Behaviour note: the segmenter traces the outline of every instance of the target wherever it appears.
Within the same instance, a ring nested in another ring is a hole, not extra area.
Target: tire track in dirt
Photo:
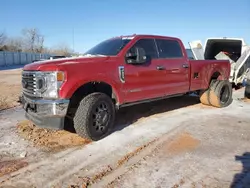
[[[2,176],[18,170],[28,165],[28,163],[26,161],[22,160],[18,159],[20,160],[15,160],[1,161],[0,164],[0,177]]]
[[[153,140],[147,144],[135,150],[118,161],[117,166],[112,168],[111,172],[107,173],[102,177],[98,179],[95,179],[95,182],[90,182],[83,184],[83,185],[87,187],[86,185],[90,186],[94,188],[105,187],[112,187],[113,182],[120,178],[123,174],[127,173],[130,170],[141,161],[144,160],[151,155],[159,148],[164,147],[161,145],[165,145],[167,142],[166,148],[165,148],[167,153],[171,155],[175,155],[178,153],[187,151],[191,150],[195,148],[199,145],[199,141],[191,136],[190,134],[185,132],[184,133],[182,132],[183,128],[187,125],[182,125],[172,130],[168,133],[159,138]]]
[[[76,176],[80,177],[86,175],[95,175],[103,171],[96,167],[96,163],[98,160],[98,166],[107,166],[107,161],[118,161],[128,153],[138,148],[138,145],[148,143],[148,140],[152,140],[161,135],[172,130],[174,128],[181,126],[182,122],[187,118],[189,118],[189,114],[200,109],[193,108],[189,109],[185,108],[186,109],[180,109],[179,112],[172,113],[167,116],[160,116],[160,120],[150,119],[146,122],[143,122],[143,126],[131,126],[121,132],[116,132],[99,142],[92,143],[84,147],[84,149],[78,149],[72,152],[59,157],[58,154],[54,155],[52,159],[50,158],[28,166],[13,174],[15,177],[7,182],[14,184],[17,183],[21,180],[24,181],[29,179],[28,184],[38,185],[48,185],[50,186],[60,184],[65,185],[65,183],[70,182],[69,177]],[[154,123],[160,124],[160,122],[164,123],[168,121],[172,123],[167,126],[159,126],[155,127]],[[176,118],[176,115],[182,115],[183,119]],[[26,173],[30,171],[35,172],[31,175]],[[136,132],[132,131],[136,128]],[[88,172],[84,170],[89,169]]]
[[[166,113],[159,114],[157,118],[149,118],[142,122],[138,121],[136,126],[132,125],[121,131],[116,132],[104,139],[98,142],[92,143],[83,148],[78,148],[78,149],[56,154],[49,158],[34,164],[28,166],[11,175],[16,176],[8,181],[8,183],[17,184],[21,181],[27,181],[27,184],[31,184],[39,186],[54,185],[58,183],[68,183],[73,176],[84,176],[91,174],[93,178],[96,174],[99,180],[102,175],[98,176],[98,171],[106,176],[105,171],[100,170],[96,165],[105,165],[109,175],[111,169],[106,164],[110,164],[110,160],[117,162],[125,156],[125,158],[132,158],[120,166],[125,166],[134,158],[134,154],[125,155],[129,152],[137,150],[139,145],[143,145],[149,141],[154,139],[168,132],[176,127],[181,126],[186,120],[190,120],[190,115],[197,114],[203,115],[216,113],[220,113],[221,109],[214,109],[212,110],[204,109],[201,105],[191,107],[179,109],[170,114]],[[7,176],[0,179],[4,181],[11,176]],[[29,171],[35,172],[30,175]],[[162,123],[165,126],[158,126]],[[111,167],[113,170],[113,165]],[[88,169],[91,170],[84,171]]]

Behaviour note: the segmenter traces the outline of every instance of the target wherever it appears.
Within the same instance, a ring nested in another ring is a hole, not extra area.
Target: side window
[[[194,60],[195,59],[193,53],[191,49],[186,49],[187,55],[189,59]]]
[[[137,41],[129,51],[133,53],[135,52],[135,47],[139,47],[144,49],[145,52],[147,57],[151,59],[158,58],[157,50],[156,47],[155,43],[153,39],[141,39]]]
[[[159,53],[159,57],[162,58],[182,58],[183,56],[181,48],[178,42],[179,41],[172,40],[156,39],[156,42],[158,47]]]

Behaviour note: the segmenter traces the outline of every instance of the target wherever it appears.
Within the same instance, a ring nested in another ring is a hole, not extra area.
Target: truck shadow
[[[119,131],[143,118],[146,118],[157,114],[174,111],[174,110],[194,105],[200,103],[199,98],[195,96],[191,96],[185,95],[185,96],[169,98],[170,99],[165,99],[153,102],[145,103],[122,108],[117,112],[116,117],[114,128],[112,132],[110,134],[114,132]],[[68,118],[66,120],[65,127],[64,127],[66,131],[73,133],[75,133],[75,129],[74,128],[72,119]]]
[[[121,130],[126,127],[133,123],[134,123],[143,118],[146,118],[157,114],[169,112],[173,111],[177,109],[186,107],[194,105],[200,103],[200,102],[198,97],[188,96],[180,96],[182,97],[177,97],[161,100],[154,102],[147,103],[136,105],[129,107],[125,107],[120,109],[117,114],[116,118],[115,127],[113,132]]]
[[[246,152],[241,156],[235,156],[235,161],[240,161],[242,164],[242,171],[240,173],[236,174],[235,175],[231,185],[230,188],[246,187],[250,187],[250,152]]]

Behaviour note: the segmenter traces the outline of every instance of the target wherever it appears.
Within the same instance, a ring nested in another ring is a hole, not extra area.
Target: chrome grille
[[[22,83],[23,93],[30,96],[35,96],[36,92],[36,76],[35,72],[29,71],[31,72],[27,71],[23,71],[22,74]]]

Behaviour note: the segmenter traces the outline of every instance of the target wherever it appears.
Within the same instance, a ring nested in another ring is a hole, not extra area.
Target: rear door
[[[147,62],[143,64],[127,64],[125,61],[124,68],[124,78],[125,82],[123,84],[123,89],[126,93],[125,98],[125,102],[133,102],[148,99],[156,98],[165,95],[166,79],[166,69],[161,69],[160,65],[157,60],[158,56],[157,50],[155,42],[153,38],[142,38],[137,41],[127,52],[133,52],[135,47],[143,48],[146,54],[147,58]]]
[[[189,42],[189,44],[190,48],[193,53],[195,60],[204,60],[204,50],[202,46],[202,44],[200,40],[196,40],[196,41]]]
[[[184,54],[185,54],[182,50],[181,45],[178,40],[170,39],[156,39],[156,43],[158,48],[159,54],[159,58],[157,61],[158,64],[163,64],[165,68],[166,72],[165,78],[164,78],[166,85],[165,84],[166,90],[167,95],[183,93],[189,91],[189,62],[187,58],[186,58]]]

